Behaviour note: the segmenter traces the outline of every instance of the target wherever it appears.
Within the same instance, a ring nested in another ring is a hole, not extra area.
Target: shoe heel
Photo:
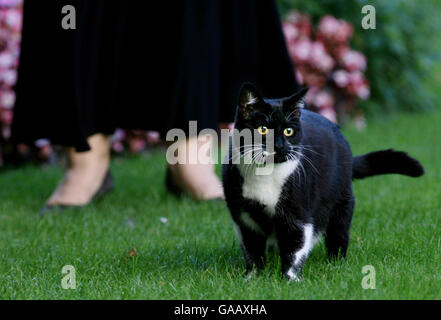
[[[113,177],[110,171],[108,171],[103,182],[101,186],[93,198],[92,201],[94,201],[110,192],[114,189],[115,185]]]

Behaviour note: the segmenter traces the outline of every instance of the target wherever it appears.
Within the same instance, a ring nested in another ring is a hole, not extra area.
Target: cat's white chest
[[[267,212],[272,215],[275,214],[276,206],[278,202],[284,185],[289,176],[295,171],[299,163],[298,160],[292,160],[278,164],[274,164],[274,167],[270,174],[264,175],[257,175],[255,170],[247,170],[246,165],[238,165],[239,170],[244,180],[242,187],[242,195],[244,198],[256,201],[264,205]]]

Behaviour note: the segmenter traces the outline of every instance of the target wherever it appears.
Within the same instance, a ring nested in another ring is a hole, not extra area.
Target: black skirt
[[[198,120],[198,129],[217,128],[219,122],[232,122],[239,89],[244,81],[254,82],[267,97],[280,97],[289,95],[298,88],[292,64],[286,50],[278,12],[274,1],[237,0],[189,0],[156,2],[127,0],[47,0],[43,1],[25,0],[22,48],[17,87],[17,97],[13,127],[13,139],[17,142],[31,142],[41,138],[51,139],[52,143],[76,147],[79,152],[89,150],[87,138],[96,133],[111,134],[117,128],[157,130],[163,134],[172,128],[188,129],[188,121]],[[61,22],[63,17],[62,10],[63,5],[73,5],[76,9],[76,30],[63,30]]]

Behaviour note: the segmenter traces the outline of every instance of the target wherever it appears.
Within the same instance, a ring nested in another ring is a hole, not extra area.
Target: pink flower
[[[335,17],[328,15],[322,18],[319,23],[318,28],[318,32],[328,38],[332,38],[333,35],[337,33],[340,27],[340,23],[339,22]]]
[[[112,141],[116,142],[117,141],[121,141],[125,138],[125,134],[124,130],[120,129],[116,129],[112,137]]]
[[[335,108],[329,107],[321,109],[320,108],[319,113],[323,116],[327,118],[327,119],[335,123],[337,123],[337,116],[335,110],[333,109]]]
[[[148,143],[152,144],[159,143],[160,141],[160,133],[156,131],[147,131],[146,134],[146,138]]]
[[[11,87],[15,85],[17,80],[17,71],[12,69],[13,70],[4,70],[6,71],[0,70],[0,81],[2,81],[6,86]]]
[[[289,47],[291,55],[296,63],[300,63],[305,62],[308,60],[310,54],[311,48],[311,41],[307,39],[301,39],[291,46]]]
[[[130,142],[130,151],[133,153],[138,153],[142,151],[146,148],[146,141],[140,138],[133,138]]]
[[[120,153],[122,153],[124,151],[124,147],[122,143],[118,141],[119,142],[113,142],[112,144],[112,148],[115,152]]]
[[[358,71],[355,71],[348,74],[349,80],[349,82],[353,85],[357,85],[361,84],[364,80],[364,76],[363,76],[362,72]]]
[[[337,70],[332,74],[332,78],[338,87],[343,88],[347,86],[350,83],[349,74],[347,71],[343,70]]]
[[[364,71],[366,68],[366,59],[364,55],[357,51],[352,50],[348,50],[343,54],[342,59],[342,63],[349,71],[353,71],[357,70]]]
[[[323,73],[314,68],[307,65],[304,65],[299,67],[300,72],[301,72],[304,79],[304,83],[311,87],[312,86],[316,86],[321,87],[325,86],[327,81],[326,78],[326,74]]]
[[[332,48],[332,52],[335,58],[339,61],[340,61],[346,52],[350,50],[350,49],[347,45],[343,44],[338,44]]]
[[[0,7],[17,7],[21,5],[23,1],[24,0],[0,0]]]
[[[321,91],[317,93],[317,94],[314,98],[313,103],[317,108],[322,109],[331,108],[334,106],[335,100],[334,102],[334,97],[326,90],[321,90]]]
[[[312,65],[321,71],[326,72],[326,73],[333,69],[334,65],[334,61],[330,55],[329,56],[322,42],[314,42],[313,44],[312,42],[309,58]]]
[[[307,39],[300,39],[294,43],[289,47],[290,53],[292,57],[297,64],[304,64],[306,63],[315,68],[323,72],[329,72],[333,68],[335,63],[331,56],[327,53],[323,43],[319,42],[312,42]]]
[[[350,24],[342,20],[340,20],[339,29],[338,29],[336,34],[335,35],[335,40],[342,43],[344,42],[348,42],[351,37],[352,37],[353,33],[353,26]]]
[[[288,15],[283,25],[288,50],[296,66],[296,78],[299,83],[306,84],[310,87],[305,99],[310,106],[332,121],[337,122],[337,109],[346,112],[353,110],[357,99],[367,99],[370,95],[369,84],[364,75],[367,64],[365,56],[361,53],[350,49],[349,41],[353,34],[353,26],[349,23],[329,15],[322,17],[314,34],[309,16],[295,12]]]
[[[8,126],[12,124],[13,118],[13,114],[12,110],[2,110],[0,114],[0,120],[3,124],[8,125]]]
[[[7,90],[3,92],[0,92],[0,107],[4,108],[5,109],[12,109],[14,105],[16,97],[15,96],[15,92],[11,90]]]
[[[291,23],[286,23],[286,22],[281,26],[283,26],[283,30],[287,43],[290,43],[294,41],[298,38],[299,34],[299,30]]]
[[[22,14],[20,10],[15,9],[11,10],[13,9],[6,11],[5,21],[8,26],[12,28],[13,31],[20,31],[22,27]]]
[[[356,88],[356,93],[359,98],[363,100],[365,100],[369,98],[370,96],[370,90],[369,86],[365,83],[364,83]]]
[[[305,100],[307,104],[309,104],[313,105],[315,96],[317,95],[320,90],[321,89],[317,86],[310,86],[308,91],[305,97]]]
[[[357,71],[349,73],[349,79],[348,92],[355,95],[361,99],[365,100],[365,99],[369,98],[370,94],[369,84],[368,83],[363,74],[359,71]]]
[[[348,42],[351,37],[353,33],[353,29],[352,25],[343,20],[339,20],[334,17],[328,15],[322,18],[319,23],[318,28],[318,37],[330,42],[343,43]]]
[[[0,68],[8,68],[13,65],[15,61],[14,57],[15,56],[10,53],[11,52],[5,51],[1,53],[0,54]]]
[[[50,145],[50,141],[46,139],[40,139],[36,141],[35,142],[35,146],[38,148],[42,148]]]
[[[298,38],[310,38],[312,31],[312,27],[311,22],[309,16],[295,12],[293,12],[288,15],[286,20],[287,22],[292,24],[298,31]]]

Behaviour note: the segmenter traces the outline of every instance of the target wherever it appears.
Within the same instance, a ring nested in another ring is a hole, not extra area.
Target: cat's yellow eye
[[[284,131],[284,135],[288,137],[292,136],[294,133],[294,129],[292,128],[286,128]]]
[[[268,132],[269,131],[267,127],[263,126],[259,126],[261,127],[258,127],[258,130],[259,134],[264,135],[266,135]]]

